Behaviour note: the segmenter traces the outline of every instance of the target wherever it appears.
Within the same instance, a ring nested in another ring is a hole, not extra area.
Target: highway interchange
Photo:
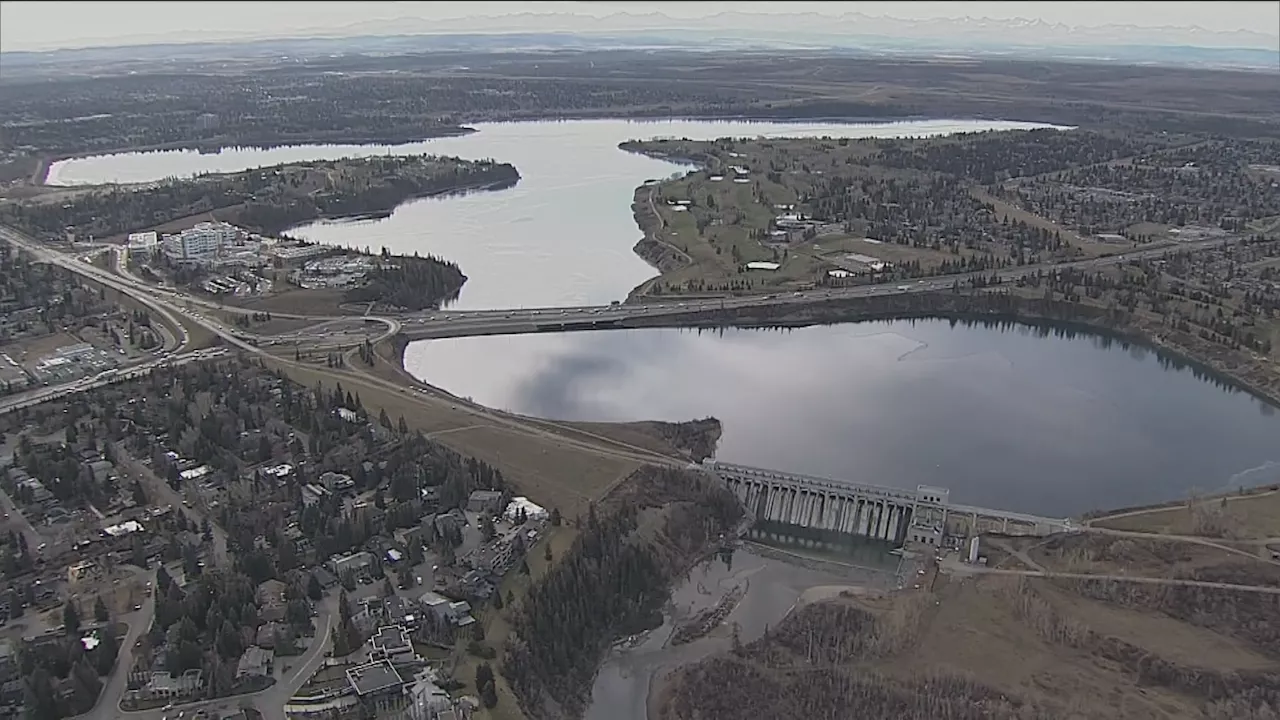
[[[696,299],[597,306],[477,310],[470,311],[444,310],[388,316],[311,316],[276,314],[272,316],[313,320],[316,324],[306,329],[269,336],[257,335],[226,325],[212,316],[214,312],[247,314],[255,311],[223,305],[176,290],[148,284],[129,274],[118,252],[114,272],[96,266],[82,256],[58,252],[6,227],[0,226],[0,238],[41,261],[55,264],[134,299],[180,333],[176,343],[146,362],[55,387],[40,388],[0,400],[0,414],[149,373],[164,364],[191,362],[226,354],[227,348],[192,350],[189,328],[198,327],[221,339],[225,345],[252,354],[265,354],[268,347],[281,345],[303,349],[348,348],[368,340],[375,343],[402,333],[414,338],[451,337],[607,327],[627,320],[658,319],[675,327],[705,313],[764,307],[808,304],[840,299],[950,290],[956,283],[964,285],[980,278],[1006,283],[1038,273],[1070,268],[1093,269],[1132,260],[1155,258],[1170,252],[1194,251],[1236,242],[1235,238],[1219,239],[1147,248],[1120,255],[1053,264],[1034,265],[885,284],[717,299]],[[329,641],[328,629],[334,608],[322,602],[317,619],[319,632],[304,656],[275,685],[259,693],[182,706],[189,713],[199,708],[227,708],[249,701],[273,719],[284,717],[283,706],[322,661]],[[94,710],[84,716],[95,720],[116,717],[156,720],[177,715],[159,710],[123,713],[117,705],[125,687],[119,667],[129,667],[132,642],[123,644],[118,667]],[[127,618],[131,641],[151,623],[151,601]]]

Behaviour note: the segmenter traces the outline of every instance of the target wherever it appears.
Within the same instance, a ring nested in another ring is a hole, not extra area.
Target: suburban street
[[[111,718],[129,718],[133,720],[163,720],[167,717],[173,719],[180,710],[189,717],[196,710],[233,709],[250,705],[259,710],[267,720],[285,720],[284,705],[324,662],[330,641],[330,632],[337,605],[336,594],[318,603],[316,621],[317,632],[307,650],[301,656],[276,659],[277,665],[289,664],[289,670],[277,670],[277,681],[272,686],[259,692],[177,705],[171,711],[160,708],[136,711],[125,711],[117,707],[125,687],[125,673],[114,671],[109,686],[115,693],[113,702],[104,690],[103,698],[93,712],[80,716],[86,720],[107,720]],[[147,626],[151,615],[145,606],[142,612],[147,612]]]
[[[120,645],[115,666],[105,684],[93,709],[79,717],[89,720],[109,720],[120,716],[119,704],[127,687],[128,673],[133,664],[133,650],[137,639],[149,629],[154,615],[155,603],[153,592],[148,592],[139,610],[120,617],[119,621],[127,623],[128,630]],[[147,571],[148,579],[154,585],[156,574],[152,571]]]

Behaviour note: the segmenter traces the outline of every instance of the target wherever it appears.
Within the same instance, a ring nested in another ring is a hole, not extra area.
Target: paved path
[[[1199,587],[1276,595],[1280,596],[1280,587],[1248,585],[1183,579],[1140,576],[1112,575],[1031,570],[1020,570],[988,568],[958,564],[947,569],[958,574],[974,574],[1005,575],[1093,581],[1107,581],[1176,586]]]
[[[1258,552],[1251,552],[1225,544],[1214,539],[1198,536],[1194,536],[1160,533],[1150,533],[1135,531],[1116,530],[1096,527],[1087,527],[1083,530],[1090,533],[1139,539],[1153,539],[1196,544],[1270,564],[1280,566],[1280,561],[1265,557]]]
[[[1104,515],[1086,520],[1083,524],[1091,527],[1094,523],[1142,515],[1155,514],[1187,509],[1185,502],[1125,511]],[[1250,500],[1280,493],[1280,490],[1271,490],[1263,492],[1243,494],[1229,494],[1213,497],[1202,498],[1197,502],[1209,502],[1225,498],[1228,504],[1240,500]]]

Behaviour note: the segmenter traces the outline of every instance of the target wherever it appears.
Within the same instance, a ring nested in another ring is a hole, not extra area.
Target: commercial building
[[[141,233],[133,233],[128,235],[126,247],[130,254],[141,254],[149,256],[153,255],[161,247],[157,232],[143,232]]]
[[[239,234],[239,230],[230,224],[221,222],[202,222],[175,235],[167,236],[163,245],[164,252],[171,260],[181,262],[204,262],[213,260],[224,246],[234,243]]]

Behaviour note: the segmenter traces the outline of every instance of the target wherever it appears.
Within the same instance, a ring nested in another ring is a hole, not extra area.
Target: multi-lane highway
[[[890,283],[726,298],[678,300],[619,305],[464,311],[440,311],[397,316],[405,333],[411,337],[420,338],[531,332],[568,325],[567,329],[590,329],[593,325],[604,326],[626,320],[668,318],[675,324],[683,317],[711,312],[773,306],[803,305],[821,301],[949,290],[957,283],[964,286],[981,279],[1010,283],[1020,278],[1067,269],[1091,270],[1135,260],[1157,258],[1176,252],[1203,250],[1237,242],[1234,238],[1156,246],[1112,256],[1049,264],[1028,265],[1003,269],[950,275]]]
[[[259,335],[226,326],[204,313],[210,311],[253,312],[145,283],[131,276],[112,273],[45,247],[11,229],[0,227],[0,237],[47,261],[55,262],[135,297],[151,306],[160,308],[167,320],[180,327],[177,317],[185,317],[238,347],[287,345],[312,350],[353,346],[367,340],[378,341],[402,332],[413,338],[423,338],[533,332],[549,329],[581,330],[608,326],[631,319],[666,319],[677,325],[685,318],[714,311],[733,311],[759,307],[799,305],[832,300],[948,290],[957,284],[967,285],[979,279],[1009,283],[1028,276],[1066,269],[1096,269],[1133,260],[1157,258],[1172,253],[1207,249],[1237,242],[1236,237],[1163,244],[1112,256],[951,275],[873,285],[711,299],[698,299],[591,306],[477,310],[443,310],[388,316],[366,316],[362,320],[381,324],[383,332],[375,333],[365,326],[340,325],[360,318],[345,316],[277,315],[283,317],[311,319],[334,327],[328,330],[309,329],[272,336]]]

